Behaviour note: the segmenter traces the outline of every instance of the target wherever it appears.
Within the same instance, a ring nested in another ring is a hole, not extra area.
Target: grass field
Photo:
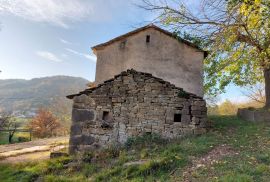
[[[23,137],[24,139],[24,140],[28,141],[30,138],[30,134],[27,132],[15,132],[15,134],[12,140],[12,143],[16,143],[21,142],[17,139],[20,137]],[[7,144],[8,144],[8,132],[0,132],[0,145]],[[19,125],[21,129],[25,129],[23,128],[26,127],[29,121],[28,119],[18,118],[17,117],[16,121]]]
[[[113,147],[106,150],[81,156],[60,158],[37,163],[26,163],[13,165],[3,164],[0,165],[0,181],[53,181],[57,182],[62,181],[135,181],[185,181],[212,182],[250,182],[254,181],[261,182],[268,182],[270,178],[270,125],[263,123],[256,124],[242,121],[235,117],[223,116],[209,118],[214,122],[214,126],[213,130],[204,135],[196,137],[190,137],[173,141],[165,141],[155,135],[146,136],[129,139],[125,146],[121,148]],[[85,159],[82,161],[77,159]]]
[[[29,141],[30,139],[30,134],[27,132],[16,132],[14,135],[13,139],[12,137],[12,143],[18,143],[22,141],[19,141],[19,137],[21,137],[25,140],[23,141]],[[0,132],[0,145],[7,144],[8,144],[8,132]]]

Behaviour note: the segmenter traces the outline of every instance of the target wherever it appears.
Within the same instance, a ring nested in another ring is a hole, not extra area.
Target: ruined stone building
[[[170,139],[181,137],[187,135],[206,133],[207,121],[207,111],[206,104],[202,97],[202,63],[204,56],[204,52],[200,50],[190,43],[182,40],[179,41],[166,31],[152,25],[137,30],[103,44],[94,47],[93,49],[97,56],[96,82],[99,83],[96,87],[87,89],[77,94],[66,96],[73,101],[72,121],[70,141],[70,152],[73,153],[77,151],[87,151],[117,143],[124,143],[130,137],[146,134],[158,133],[161,137]]]

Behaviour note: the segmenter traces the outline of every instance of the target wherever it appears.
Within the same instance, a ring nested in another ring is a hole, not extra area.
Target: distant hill
[[[75,93],[81,91],[87,87],[86,84],[90,82],[85,79],[77,77],[63,76],[55,76],[51,77],[37,78],[31,80],[15,79],[0,80],[0,110],[7,110],[12,111],[16,113],[26,113],[30,114],[36,111],[40,107],[46,107],[53,103],[57,100],[65,104],[70,103],[65,97],[66,95]]]

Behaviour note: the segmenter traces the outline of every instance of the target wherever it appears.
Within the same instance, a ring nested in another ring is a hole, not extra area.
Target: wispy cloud
[[[94,62],[96,62],[96,58],[97,60],[96,56],[88,54],[81,53],[72,49],[68,48],[65,48],[67,51],[76,55],[81,56]]]
[[[59,58],[54,54],[50,52],[46,51],[38,51],[37,50],[36,55],[38,55],[38,56],[50,61],[57,62],[63,62],[63,60]]]
[[[68,45],[72,45],[75,44],[71,42],[61,38],[59,39],[60,41],[61,42]]]
[[[78,21],[86,18],[91,15],[93,11],[93,7],[88,1],[80,0],[0,0],[0,12],[5,13],[9,13],[26,19],[31,20],[38,22],[44,22],[51,23],[67,28],[68,26],[67,21]]]
[[[81,21],[96,22],[112,20],[114,16],[122,17],[123,9],[125,12],[125,14],[128,14],[128,7],[130,7],[130,1],[122,0],[117,0],[117,4],[114,0],[0,0],[0,14],[4,14],[13,15],[29,20],[37,22],[43,22],[52,24],[66,28],[69,28],[71,23]]]

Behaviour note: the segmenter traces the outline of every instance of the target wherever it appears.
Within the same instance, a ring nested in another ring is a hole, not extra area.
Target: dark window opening
[[[190,104],[189,109],[189,115],[191,115],[192,106]]]
[[[107,121],[109,120],[109,112],[107,111],[103,111],[103,113],[102,120]]]
[[[153,133],[151,132],[146,132],[146,135],[151,135]]]
[[[192,119],[192,115],[191,110],[192,110],[192,106],[190,104],[189,108],[189,111],[190,119]]]
[[[181,114],[175,114],[174,117],[174,122],[181,122]]]
[[[176,107],[176,110],[182,110],[184,108],[182,107]]]
[[[126,41],[124,41],[120,43],[120,48],[123,49],[124,49],[126,45]]]
[[[147,35],[146,38],[146,43],[149,43],[150,41],[150,35]]]

